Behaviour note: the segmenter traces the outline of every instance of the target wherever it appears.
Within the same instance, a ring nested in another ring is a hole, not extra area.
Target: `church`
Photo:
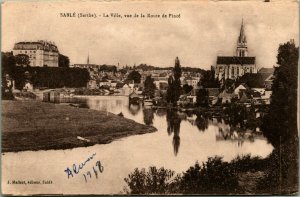
[[[248,56],[247,41],[246,35],[245,33],[243,20],[242,19],[241,29],[240,27],[240,32],[237,43],[236,52],[235,56],[218,56],[217,58],[217,62],[215,68],[215,78],[218,78],[220,81],[228,79],[232,79],[234,80],[242,76],[246,73],[257,73],[256,64],[256,58],[251,56]]]

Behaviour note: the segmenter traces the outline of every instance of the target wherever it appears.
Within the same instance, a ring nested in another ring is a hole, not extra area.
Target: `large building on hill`
[[[30,64],[30,66],[35,67],[41,67],[45,66],[50,67],[58,67],[59,52],[57,46],[52,42],[45,41],[41,40],[33,42],[21,42],[15,43],[13,50],[13,55],[15,56],[19,54],[24,54],[29,56]]]
[[[237,43],[236,52],[237,53],[233,56],[218,56],[216,65],[214,69],[215,69],[215,78],[218,78],[221,82],[221,80],[230,79],[236,79],[241,76],[242,76],[246,73],[257,73],[256,65],[256,61],[255,57],[249,56],[248,55],[247,40],[244,28],[244,24],[242,20],[242,22],[240,32]]]

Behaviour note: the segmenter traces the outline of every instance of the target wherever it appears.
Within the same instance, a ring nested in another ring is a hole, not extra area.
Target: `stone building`
[[[236,52],[237,53],[233,56],[218,56],[217,58],[217,62],[215,68],[215,78],[218,78],[221,82],[221,80],[230,79],[236,79],[241,76],[242,76],[246,73],[257,73],[256,64],[256,58],[248,55],[247,40],[244,28],[243,20],[242,22],[240,32],[237,43]]]
[[[41,40],[34,42],[21,42],[15,43],[13,50],[13,55],[15,56],[19,54],[24,54],[29,56],[30,64],[30,66],[35,67],[41,67],[45,66],[50,67],[58,67],[58,63],[59,53],[57,46],[52,42],[45,41]]]

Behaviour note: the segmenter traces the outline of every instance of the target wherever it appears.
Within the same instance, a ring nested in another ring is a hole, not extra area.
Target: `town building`
[[[41,40],[34,42],[21,42],[15,43],[13,50],[13,55],[15,56],[20,54],[24,54],[29,56],[30,64],[30,66],[35,67],[41,67],[45,66],[50,67],[58,67],[59,52],[57,47],[55,43]]]
[[[236,52],[237,53],[233,56],[218,56],[217,58],[217,62],[215,68],[215,78],[217,78],[221,81],[227,79],[236,79],[241,76],[242,76],[246,73],[257,73],[256,64],[256,58],[251,56],[248,56],[248,51],[247,40],[244,28],[244,24],[242,20],[242,22],[240,32],[237,43]]]

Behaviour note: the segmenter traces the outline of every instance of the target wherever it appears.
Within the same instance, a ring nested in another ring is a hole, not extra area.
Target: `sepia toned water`
[[[152,166],[168,168],[180,173],[186,170],[197,161],[201,163],[215,155],[222,156],[225,161],[229,161],[238,155],[250,154],[254,156],[266,157],[270,154],[273,148],[261,134],[250,131],[238,132],[225,123],[222,119],[208,119],[198,115],[160,109],[156,110],[149,108],[144,108],[140,105],[128,105],[128,97],[118,96],[89,96],[69,99],[61,102],[86,103],[89,108],[118,114],[122,112],[125,117],[143,124],[152,125],[157,128],[157,132],[140,135],[131,136],[114,141],[110,144],[96,145],[89,147],[77,148],[65,150],[29,151],[2,154],[2,189],[5,194],[39,194],[43,193],[50,194],[115,194],[122,193],[125,185],[124,178],[136,168],[146,168]],[[73,164],[77,165],[86,161],[90,157],[78,174],[69,177],[65,171],[69,166],[71,170]],[[39,182],[50,180],[53,184],[28,184],[30,180]],[[27,184],[9,184],[13,181],[25,181]],[[104,172],[99,171],[97,161],[100,161]],[[97,179],[94,171],[97,171]]]

